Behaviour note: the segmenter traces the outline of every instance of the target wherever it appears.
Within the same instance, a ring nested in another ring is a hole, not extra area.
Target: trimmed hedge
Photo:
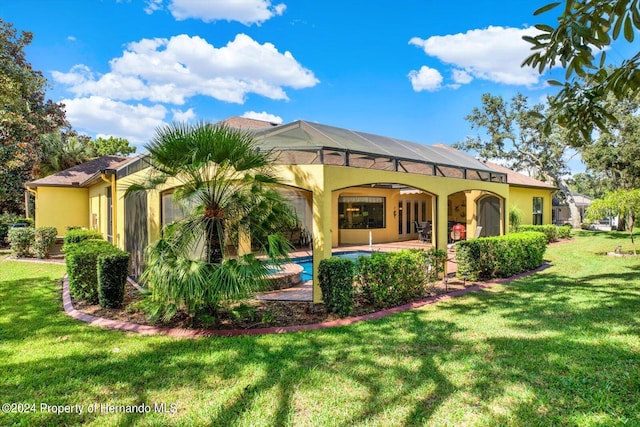
[[[62,251],[65,252],[67,251],[70,245],[76,244],[86,240],[93,239],[103,239],[103,235],[99,231],[77,228],[69,228],[67,232],[64,237]]]
[[[19,228],[8,229],[8,237],[12,254],[14,257],[26,257],[30,255],[30,249],[34,241],[35,233],[35,229],[31,227],[23,227]]]
[[[429,257],[425,251],[418,249],[406,249],[387,253],[375,252],[368,257],[360,257],[357,270],[360,284],[364,298],[370,303],[379,307],[393,307],[416,299],[423,296],[430,278],[428,270],[429,266]]]
[[[35,231],[33,247],[36,257],[41,259],[49,256],[51,250],[54,246],[56,242],[57,236],[57,229],[54,227],[37,227]]]
[[[318,272],[319,282],[326,310],[329,312],[334,312],[343,317],[349,315],[353,311],[354,303],[354,263],[349,259],[334,257],[323,259],[320,263]]]
[[[551,224],[545,225],[520,225],[517,230],[517,232],[540,232],[544,233],[547,238],[547,242],[550,243],[554,242],[558,240],[558,226]]]
[[[65,257],[70,290],[71,295],[75,298],[88,300],[93,303],[98,302],[98,282],[97,267],[98,257],[119,252],[119,250],[107,241],[98,239],[89,239],[76,244],[68,245]]]
[[[457,277],[469,280],[490,279],[500,277],[509,277],[519,273],[534,269],[542,265],[548,237],[543,232],[518,232],[502,236],[473,239],[456,243]]]
[[[119,308],[122,304],[124,300],[126,282],[129,265],[129,253],[118,250],[118,252],[99,256],[97,261],[98,297],[99,305],[104,308]]]
[[[8,235],[9,226],[8,224],[0,223],[0,246],[3,246],[5,242]]]
[[[565,239],[571,238],[572,226],[568,224],[566,224],[558,227],[557,231],[558,233],[558,238],[567,238]]]

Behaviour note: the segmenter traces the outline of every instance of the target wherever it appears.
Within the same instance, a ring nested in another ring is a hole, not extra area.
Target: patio
[[[284,289],[266,292],[258,294],[256,298],[260,300],[275,301],[308,302],[313,301],[313,285],[311,281],[306,281],[298,285]],[[425,250],[430,249],[432,245],[419,240],[409,240],[396,242],[368,245],[350,245],[340,246],[332,249],[333,253],[349,251],[377,251],[386,252],[395,251],[403,249],[421,249]],[[447,282],[440,281],[436,283],[436,289],[438,293],[444,293],[464,288],[467,284],[463,281],[455,278],[455,274],[457,267],[455,260],[455,252],[453,248],[448,249],[447,274]],[[311,256],[312,254],[311,250],[298,250],[290,254],[292,258]]]

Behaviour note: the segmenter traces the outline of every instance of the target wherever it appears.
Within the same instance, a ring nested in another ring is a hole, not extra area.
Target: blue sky
[[[544,81],[562,74],[559,70],[541,76],[533,70],[519,67],[530,48],[520,37],[534,32],[533,24],[552,21],[553,13],[534,18],[533,11],[549,1],[455,1],[402,1],[370,1],[166,0],[1,0],[0,16],[20,29],[34,32],[34,41],[26,50],[28,59],[50,82],[48,98],[65,103],[68,118],[75,130],[92,135],[111,135],[125,137],[140,147],[152,137],[156,128],[171,121],[196,120],[217,121],[233,115],[267,119],[284,123],[301,119],[428,144],[441,143],[452,144],[476,133],[464,118],[479,103],[484,92],[509,98],[519,91],[537,103],[553,90]],[[612,57],[625,55],[614,49]]]

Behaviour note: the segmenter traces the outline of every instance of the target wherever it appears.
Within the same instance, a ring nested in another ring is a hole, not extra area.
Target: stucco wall
[[[36,227],[41,227],[48,226],[57,228],[57,235],[60,237],[65,236],[68,226],[72,226],[89,227],[89,204],[88,189],[84,188],[52,187],[38,187],[37,192],[35,210],[35,223]]]
[[[552,224],[552,191],[548,189],[543,189],[516,187],[510,187],[509,200],[507,207],[507,212],[514,206],[519,210],[522,224],[525,225],[533,224],[533,198],[538,197],[543,198],[543,224]]]

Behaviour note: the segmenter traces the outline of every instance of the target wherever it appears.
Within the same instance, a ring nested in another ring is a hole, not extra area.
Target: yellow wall
[[[54,187],[38,187],[36,191],[35,222],[36,227],[56,227],[58,237],[65,236],[68,226],[72,226],[89,227],[89,207],[88,190],[84,188]]]
[[[519,210],[522,224],[525,225],[533,224],[533,197],[539,197],[543,198],[543,224],[552,224],[552,196],[555,190],[518,187],[511,187],[510,190],[508,203],[506,207],[508,212],[514,206]],[[507,224],[508,222],[508,214],[507,216]]]
[[[104,238],[107,239],[107,203],[106,190],[109,186],[109,183],[101,182],[89,188],[89,192],[90,228],[101,232]]]

